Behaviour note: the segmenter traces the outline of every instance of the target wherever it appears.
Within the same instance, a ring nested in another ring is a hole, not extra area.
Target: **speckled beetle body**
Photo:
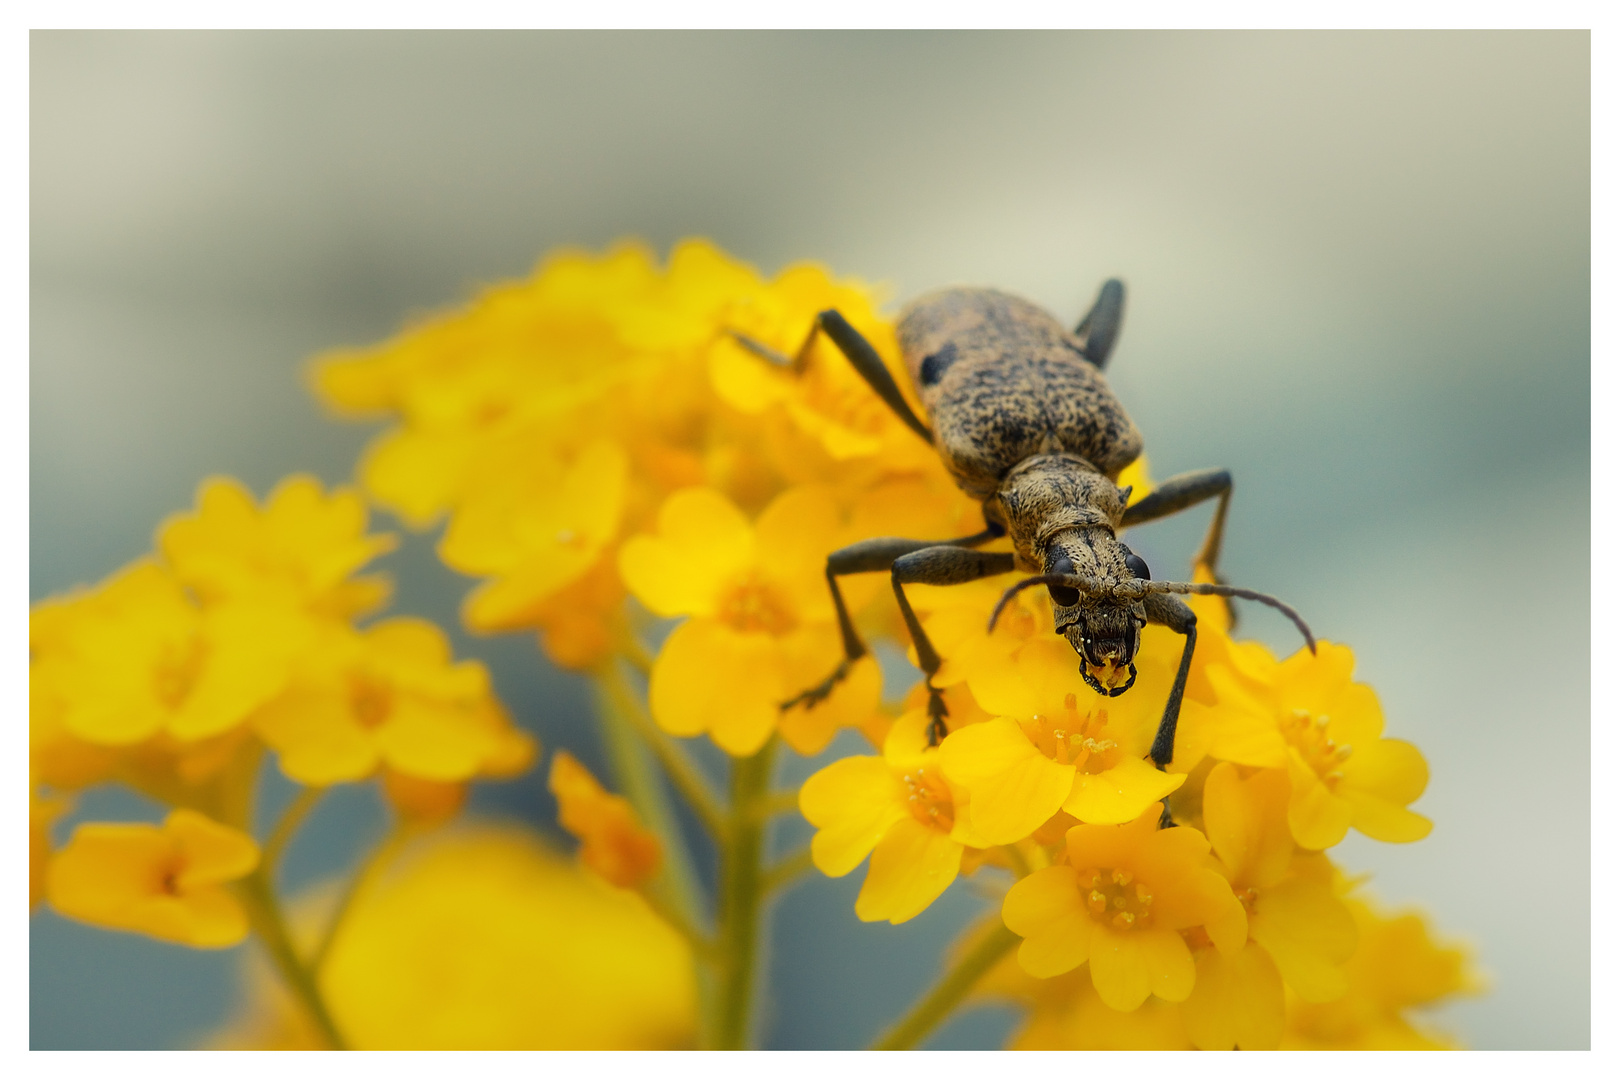
[[[826,333],[903,422],[932,444],[961,489],[984,503],[985,531],[945,542],[882,537],[852,545],[829,556],[826,573],[843,635],[845,659],[827,680],[783,704],[783,708],[815,707],[866,651],[847,612],[836,578],[844,574],[888,570],[930,692],[931,742],[948,733],[946,704],[931,680],[941,662],[905,596],[906,583],[956,584],[1019,569],[1032,575],[1008,589],[991,620],[1021,588],[1044,584],[1053,598],[1054,631],[1065,636],[1080,656],[1082,677],[1099,695],[1118,696],[1134,684],[1141,629],[1152,621],[1186,636],[1181,662],[1150,755],[1161,769],[1172,758],[1175,730],[1196,639],[1196,617],[1177,594],[1209,594],[1260,600],[1289,614],[1314,648],[1309,630],[1292,610],[1269,596],[1220,584],[1153,581],[1145,563],[1117,537],[1120,531],[1216,497],[1217,509],[1195,563],[1215,570],[1232,484],[1226,470],[1208,470],[1175,476],[1135,503],[1115,484],[1121,471],[1142,453],[1141,434],[1109,387],[1104,371],[1122,321],[1124,289],[1118,280],[1105,283],[1091,311],[1072,333],[1038,305],[989,288],[952,288],[925,295],[905,307],[896,326],[904,363],[927,418],[918,419],[875,350],[836,310],[821,313],[800,357],[818,332]],[[773,363],[795,363],[738,334],[741,344]],[[1010,536],[1013,552],[986,552],[978,547],[1001,536]]]

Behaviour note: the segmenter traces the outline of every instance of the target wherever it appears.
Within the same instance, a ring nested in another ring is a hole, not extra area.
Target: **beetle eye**
[[[1136,578],[1143,580],[1151,580],[1151,574],[1148,566],[1142,558],[1127,549],[1125,556],[1125,562],[1128,568]]]
[[[1047,588],[1053,603],[1061,607],[1071,607],[1078,604],[1080,598],[1078,590],[1072,587],[1048,584]],[[1058,554],[1049,563],[1048,573],[1070,575],[1074,573],[1073,563],[1066,555]]]

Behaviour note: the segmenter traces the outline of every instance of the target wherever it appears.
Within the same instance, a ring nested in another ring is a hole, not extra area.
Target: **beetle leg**
[[[891,572],[892,585],[904,620],[917,652],[918,663],[924,673],[929,699],[927,710],[930,718],[929,745],[937,745],[947,732],[944,718],[948,713],[941,692],[931,683],[941,664],[941,660],[918,620],[905,594],[904,584],[954,585],[1008,572],[1014,568],[1014,555],[1009,552],[982,552],[962,547],[940,545],[915,551],[895,559]]]
[[[1233,486],[1230,471],[1223,469],[1210,469],[1176,475],[1167,480],[1144,498],[1126,509],[1120,527],[1126,528],[1165,517],[1212,498],[1219,500],[1202,544],[1193,561],[1194,567],[1207,566],[1219,582],[1224,583],[1216,568],[1222,545],[1227,514]],[[1235,624],[1236,612],[1228,598],[1226,602],[1230,620]]]
[[[1005,530],[995,524],[988,524],[983,532],[959,539],[944,541],[879,538],[859,542],[834,552],[828,556],[825,573],[834,605],[845,654],[836,669],[823,681],[780,705],[783,710],[803,704],[807,708],[812,708],[827,698],[838,683],[846,677],[853,663],[866,655],[868,651],[854,625],[837,582],[838,577],[847,574],[892,570],[898,560],[914,552],[940,547],[969,549],[1005,535]]]
[[[1182,657],[1150,751],[1150,757],[1156,767],[1162,771],[1173,758],[1176,729],[1196,642],[1196,616],[1188,606],[1176,596],[1164,594],[1151,594],[1143,599],[1144,611],[1149,622],[1165,626],[1186,637]],[[1171,826],[1168,796],[1160,820],[1160,828]]]
[[[1117,279],[1109,279],[1102,287],[1091,309],[1078,325],[1074,333],[1083,340],[1085,358],[1099,369],[1105,369],[1122,325],[1124,301],[1124,285]]]

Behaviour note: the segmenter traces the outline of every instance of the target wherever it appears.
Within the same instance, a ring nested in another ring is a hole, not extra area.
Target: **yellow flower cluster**
[[[954,589],[924,625],[947,661],[935,682],[955,687],[972,705],[952,705],[952,731],[935,750],[924,747],[921,709],[894,723],[880,757],[844,758],[809,778],[799,797],[804,815],[818,827],[812,854],[824,873],[842,875],[873,856],[855,911],[861,919],[901,922],[923,911],[961,871],[991,862],[1018,875],[1002,906],[1004,924],[1022,939],[1017,961],[1028,976],[1051,981],[1083,966],[1088,979],[1053,982],[1066,1005],[1106,1029],[1167,1031],[1199,1048],[1274,1048],[1281,1043],[1287,996],[1312,1005],[1344,999],[1357,946],[1356,920],[1333,886],[1334,870],[1322,853],[1353,827],[1379,840],[1412,841],[1428,834],[1429,822],[1407,808],[1427,784],[1426,764],[1411,744],[1383,737],[1383,718],[1371,689],[1352,681],[1351,650],[1326,641],[1279,662],[1259,643],[1233,641],[1221,600],[1194,597],[1200,630],[1173,762],[1163,773],[1145,762],[1181,649],[1171,632],[1154,626],[1145,630],[1137,686],[1121,698],[1101,698],[1086,687],[1068,643],[1044,630],[1052,625],[1048,598],[1031,590],[987,633],[985,615],[1005,581]],[[1178,828],[1158,827],[1166,798]],[[1075,1037],[1112,1040],[1106,1032]]]
[[[651,711],[663,730],[682,737],[706,733],[733,755],[752,755],[775,731],[802,753],[819,752],[839,727],[865,724],[877,711],[880,683],[875,663],[865,660],[820,708],[782,711],[777,706],[830,671],[842,653],[822,571],[826,553],[843,543],[873,535],[957,536],[982,527],[977,506],[958,492],[932,452],[890,414],[832,345],[820,340],[792,367],[776,368],[738,345],[733,330],[789,357],[798,355],[818,311],[835,306],[871,340],[902,381],[895,337],[869,290],[803,264],[769,280],[703,241],[679,244],[663,269],[642,246],[624,245],[599,258],[573,251],[548,258],[529,281],[492,288],[463,310],[409,330],[376,349],[328,355],[316,366],[315,383],[324,401],[349,416],[389,416],[399,421],[369,449],[360,471],[373,498],[416,526],[447,518],[439,553],[451,568],[486,579],[467,601],[463,617],[474,631],[539,628],[548,654],[563,666],[587,670],[639,649],[625,614],[627,593],[657,617],[686,617],[651,664]],[[847,596],[859,608],[882,584],[858,580]]]
[[[156,552],[96,587],[36,606],[31,619],[31,892],[72,917],[209,948],[258,932],[282,981],[260,980],[232,1046],[747,1046],[766,898],[811,865],[834,877],[868,864],[854,912],[864,921],[907,922],[969,873],[1003,894],[999,915],[884,1045],[913,1045],[975,986],[1029,1006],[1016,1046],[1242,1048],[1444,1045],[1414,1024],[1410,1010],[1475,987],[1464,954],[1435,944],[1416,915],[1387,916],[1353,890],[1325,853],[1354,829],[1381,842],[1416,842],[1431,824],[1409,808],[1427,786],[1427,764],[1413,745],[1387,737],[1376,695],[1354,679],[1351,649],[1327,642],[1284,659],[1232,635],[1222,600],[1192,597],[1199,628],[1172,762],[1162,771],[1147,760],[1184,640],[1160,626],[1144,629],[1131,692],[1108,699],[1090,689],[1042,591],[1019,592],[990,631],[987,618],[1012,576],[906,592],[944,663],[933,680],[949,708],[947,734],[934,745],[922,686],[891,712],[874,658],[861,657],[820,701],[801,698],[845,658],[824,566],[831,550],[872,537],[953,538],[980,532],[983,512],[813,325],[818,312],[835,307],[875,348],[907,393],[895,335],[871,288],[798,264],[769,279],[703,241],[685,241],[662,267],[643,246],[552,255],[525,281],[500,285],[373,348],[326,354],[311,369],[317,394],[339,414],[388,420],[358,468],[365,494],[415,529],[442,525],[439,554],[451,568],[480,579],[462,612],[474,632],[535,631],[553,661],[596,678],[621,797],[563,751],[552,758],[548,784],[587,874],[510,832],[460,832],[417,846],[401,831],[367,860],[322,938],[302,942],[275,910],[273,864],[312,796],[328,785],[375,778],[412,827],[452,815],[469,780],[522,773],[536,749],[504,714],[479,663],[455,661],[444,633],[417,618],[368,620],[387,599],[387,582],[359,574],[393,539],[369,533],[361,494],[291,477],[260,506],[234,481],[205,482],[196,509],[161,526]],[[86,823],[54,854],[50,827],[73,791],[115,778],[175,808],[162,824]],[[719,852],[713,905],[702,904],[691,859],[647,762],[656,760]],[[260,847],[250,836],[252,781],[266,752],[306,793]],[[885,579],[868,573],[841,580],[846,605],[867,639],[907,640]],[[770,791],[778,746],[817,755],[846,727],[862,731],[876,752],[833,760],[791,794]],[[764,865],[769,819],[795,805],[816,830],[807,852]],[[730,756],[729,800],[720,800],[677,740],[705,736]],[[1153,489],[1141,460],[1119,478],[1139,500]]]
[[[385,579],[355,573],[393,545],[393,537],[367,534],[366,505],[354,490],[325,492],[313,478],[295,475],[279,485],[262,506],[236,481],[216,477],[201,485],[195,511],[168,519],[157,532],[157,550],[96,586],[36,605],[30,619],[30,760],[39,819],[60,814],[66,793],[114,779],[175,808],[163,825],[82,823],[61,853],[51,854],[47,831],[37,830],[33,849],[43,896],[64,915],[200,946],[233,945],[248,932],[248,916],[225,885],[254,872],[260,852],[248,834],[254,775],[267,748],[290,779],[315,788],[382,775],[402,812],[430,811],[475,777],[521,773],[533,757],[533,742],[511,724],[492,693],[486,670],[476,662],[454,663],[444,633],[424,620],[394,617],[359,629],[354,622],[378,609],[389,596]]]

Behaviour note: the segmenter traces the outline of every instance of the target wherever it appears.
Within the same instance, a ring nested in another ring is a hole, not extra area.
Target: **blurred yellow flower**
[[[633,893],[614,888],[543,846],[525,830],[485,825],[452,830],[424,838],[379,869],[348,910],[319,976],[324,996],[349,1044],[360,1049],[671,1049],[691,1046],[695,1040],[696,993],[692,954],[686,942]],[[247,1048],[297,1048],[323,1045],[305,1017],[266,974],[254,971],[245,1012],[214,1044]]]
[[[1414,912],[1388,913],[1368,899],[1351,895],[1344,901],[1355,919],[1361,944],[1347,965],[1349,991],[1335,1001],[1313,1004],[1297,998],[1290,1001],[1282,1046],[1286,1049],[1454,1049],[1458,1045],[1452,1037],[1419,1025],[1411,1013],[1455,995],[1477,994],[1484,989],[1484,981],[1474,969],[1470,952],[1462,946],[1437,942],[1424,917]]]
[[[395,548],[397,540],[390,534],[367,534],[367,507],[358,492],[342,487],[324,495],[319,480],[303,474],[284,478],[269,495],[261,511],[245,486],[233,478],[213,476],[199,486],[195,512],[173,515],[158,529],[158,549],[178,580],[206,605],[222,601],[262,598],[281,603],[297,603],[339,618],[351,618],[370,612],[387,600],[389,586],[381,577],[351,579],[350,575],[374,558]]]
[[[172,574],[145,559],[121,571],[92,591],[45,603],[32,616],[63,621],[50,636],[50,656],[40,660],[33,677],[46,680],[63,728],[76,738],[105,745],[131,745],[163,732],[182,740],[196,740],[224,733],[242,723],[253,710],[279,692],[289,676],[293,659],[312,642],[315,628],[310,619],[292,607],[270,600],[232,600],[201,608]]]
[[[897,721],[888,735],[882,757],[860,756],[841,759],[814,773],[799,790],[800,813],[817,829],[810,848],[815,866],[830,877],[840,877],[854,870],[870,853],[871,862],[854,910],[861,920],[901,923],[920,913],[944,892],[961,870],[965,849],[989,846],[968,825],[964,793],[953,787],[938,767],[938,749],[926,747],[927,716],[920,708]]]
[[[282,772],[301,783],[317,786],[366,778],[384,764],[394,772],[441,783],[465,781],[476,775],[512,776],[527,768],[534,755],[533,739],[513,726],[493,694],[486,669],[477,661],[452,662],[451,645],[441,629],[423,619],[401,617],[381,621],[362,632],[334,631],[301,661],[287,691],[252,714],[253,729],[278,753]]]
[[[1014,884],[1005,897],[1002,915],[1009,929],[1025,938],[1017,956],[1026,973],[1043,978],[1059,975],[1089,961],[1092,982],[1105,1005],[1120,1011],[1134,1010],[1151,994],[1172,1002],[1185,1001],[1194,988],[1196,966],[1180,931],[1198,926],[1228,956],[1241,950],[1246,937],[1246,917],[1225,879],[1208,867],[1208,840],[1191,828],[1158,829],[1159,808],[1154,806],[1128,825],[1079,825],[1069,830],[1066,840],[1068,863],[1038,870]]]
[[[78,826],[67,844],[52,858],[47,875],[47,896],[52,907],[63,915],[102,927],[137,932],[203,949],[233,946],[245,937],[249,928],[246,912],[224,885],[250,874],[258,864],[259,848],[248,835],[185,808],[173,810],[161,826],[141,823],[86,823]]]
[[[548,787],[559,803],[558,823],[581,842],[580,856],[585,865],[613,885],[628,888],[636,888],[656,873],[663,858],[658,838],[642,826],[628,800],[606,791],[590,772],[566,751],[557,751],[553,757]]]
[[[830,490],[815,486],[792,489],[772,501],[753,525],[723,494],[707,488],[689,488],[672,494],[659,511],[657,535],[635,535],[620,548],[619,570],[631,593],[657,616],[691,616],[666,639],[651,673],[650,707],[663,730],[682,737],[706,732],[727,752],[743,757],[759,750],[784,718],[783,735],[800,753],[819,753],[840,727],[859,724],[877,707],[881,686],[875,661],[865,657],[824,703],[783,713],[781,704],[822,679],[839,662],[840,645],[823,571],[826,554],[835,546],[842,516]]]

